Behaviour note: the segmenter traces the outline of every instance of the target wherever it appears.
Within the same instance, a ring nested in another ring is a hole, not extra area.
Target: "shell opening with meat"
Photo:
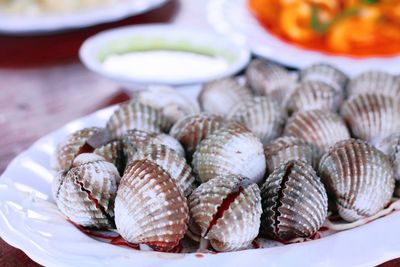
[[[201,236],[209,240],[213,248],[218,251],[230,251],[244,249],[248,247],[258,234],[260,225],[261,209],[261,201],[260,192],[258,186],[246,178],[231,174],[226,174],[215,178],[202,184],[196,189],[188,199],[191,215],[194,221],[200,227]]]

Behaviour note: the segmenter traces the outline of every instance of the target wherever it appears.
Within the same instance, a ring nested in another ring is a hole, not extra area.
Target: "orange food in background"
[[[263,26],[270,32],[288,42],[296,44],[307,49],[316,50],[332,54],[347,55],[359,57],[378,56],[390,56],[400,54],[400,0],[248,0],[249,8]]]

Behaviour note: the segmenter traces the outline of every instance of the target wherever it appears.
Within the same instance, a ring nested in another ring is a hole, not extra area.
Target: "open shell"
[[[199,144],[198,148],[194,154],[192,163],[194,172],[197,177],[201,182],[205,182],[217,176],[229,173],[243,176],[248,178],[257,183],[261,181],[264,175],[266,166],[264,153],[262,144],[256,136],[243,126],[237,123],[231,123],[226,127],[222,128],[215,132]]]
[[[255,95],[266,96],[270,97],[273,100],[284,106],[285,105],[295,86],[296,82],[295,78],[285,69],[279,65],[268,62],[258,59],[252,61],[247,69],[246,74],[247,83],[253,91]]]
[[[329,193],[334,197],[337,207],[340,216],[347,221],[352,222],[375,214],[385,207],[391,199],[394,189],[394,178],[393,169],[389,160],[381,151],[361,140],[351,139],[339,142],[327,153],[322,158],[319,165],[319,173]]]
[[[164,145],[176,151],[176,152],[180,157],[184,157],[185,153],[183,148],[181,144],[176,139],[169,135],[162,133],[150,133],[138,130],[128,130],[126,134],[123,137],[124,150],[127,156],[127,163],[131,162],[133,156],[138,149],[142,149],[149,145],[155,144]]]
[[[279,105],[279,104],[267,97],[255,97],[251,100],[243,103],[236,108],[228,117],[231,121],[235,121],[241,123],[254,133],[258,137],[260,138],[261,142],[265,145],[280,136],[287,119],[287,111]]]
[[[275,140],[267,146],[266,146],[264,151],[265,153],[267,165],[267,171],[270,173],[280,165],[291,160],[302,160],[308,163],[314,167],[318,166],[319,155],[315,148],[306,141],[302,139],[295,137],[281,137]]]
[[[342,72],[333,66],[325,63],[317,63],[305,68],[300,71],[300,81],[318,81],[326,83],[340,93],[343,93],[345,87],[348,81],[348,77]]]
[[[387,137],[395,133],[400,132],[400,102],[391,97],[378,94],[361,94],[353,97],[344,104],[341,110],[342,115],[345,121],[347,122],[354,137],[362,139],[375,145]]]
[[[239,176],[227,174],[228,175],[219,176],[199,186],[188,199],[191,216],[200,228],[202,237],[209,239],[213,248],[218,251],[231,251],[243,249],[248,247],[257,235],[259,230],[261,213],[262,213],[260,191],[257,185],[253,183],[249,183],[247,179]]]
[[[128,102],[120,105],[115,111],[108,121],[106,127],[112,139],[120,138],[129,130],[133,129],[140,130],[148,132],[154,132],[159,133],[168,131],[171,123],[162,113],[162,112],[149,106],[136,102]]]
[[[250,89],[239,84],[239,82],[233,78],[226,78],[206,83],[203,87],[199,95],[198,99],[202,108],[206,113],[224,116],[228,115],[230,111],[234,108],[239,104],[244,101],[250,100],[252,96]]]
[[[115,165],[117,168],[120,174],[122,175],[125,168],[126,162],[126,156],[124,152],[124,148],[123,143],[119,140],[113,140],[115,141],[111,141],[106,144],[99,147],[94,150],[93,153],[102,157],[107,161]]]
[[[342,103],[343,99],[342,93],[339,92],[327,84],[319,81],[310,81],[306,82],[303,82],[298,85],[288,101],[287,107],[289,112],[294,113],[299,111],[303,111],[317,109],[324,109],[329,110],[333,112],[337,111]]]
[[[203,114],[198,114],[200,115],[188,116],[183,118],[176,122],[173,126],[170,131],[170,135],[176,138],[184,147],[186,151],[187,156],[191,158],[196,149],[197,145],[204,139],[224,125],[225,121],[223,117],[217,115]]]
[[[138,160],[132,162],[127,168],[119,186],[115,203],[115,221],[118,232],[123,238],[129,242],[139,244],[146,244],[155,249],[161,251],[171,251],[177,246],[187,230],[187,225],[189,219],[187,201],[178,187],[168,174],[159,166],[153,162],[148,160]]]
[[[293,160],[282,164],[267,178],[261,190],[263,213],[261,227],[266,235],[278,240],[287,241],[299,237],[311,237],[321,227],[327,216],[328,203],[327,196],[324,186],[314,170],[310,165],[302,161]]]
[[[325,152],[338,141],[350,138],[349,132],[345,124],[340,117],[336,114],[326,110],[312,110],[295,113],[289,120],[284,131],[284,136],[291,136],[300,138],[317,147],[321,154]]]
[[[195,180],[191,173],[192,169],[186,162],[186,160],[178,155],[175,151],[163,145],[152,144],[142,149],[137,151],[133,156],[132,160],[137,160],[146,159],[152,161],[161,167],[165,171],[169,174],[181,191],[187,196],[191,193],[195,186],[194,183]]]
[[[179,119],[186,116],[200,113],[200,108],[197,102],[193,101],[173,88],[166,86],[151,86],[146,90],[138,93],[133,97],[136,101],[154,108],[160,110],[167,119],[173,123]]]
[[[94,154],[84,153],[76,157],[73,162],[72,168],[66,173],[61,174],[53,182],[53,193],[57,205],[63,214],[75,223],[82,226],[103,229],[114,228],[114,201],[120,177],[116,167],[112,164],[106,161],[101,157]]]
[[[348,96],[353,96],[361,94],[377,93],[396,98],[399,100],[400,98],[400,79],[391,74],[379,71],[368,71],[361,74],[351,80],[347,86],[347,92]]]

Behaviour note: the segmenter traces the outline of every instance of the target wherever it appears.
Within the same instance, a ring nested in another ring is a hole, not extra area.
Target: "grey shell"
[[[305,81],[318,81],[326,83],[340,93],[343,93],[345,87],[348,81],[348,77],[344,73],[333,66],[325,63],[317,63],[305,68],[300,71],[300,80],[304,82]]]

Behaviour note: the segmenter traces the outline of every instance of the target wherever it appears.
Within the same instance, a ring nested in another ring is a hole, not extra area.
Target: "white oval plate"
[[[182,85],[202,83],[213,80],[233,75],[241,70],[248,64],[250,57],[250,53],[249,49],[240,43],[233,40],[223,35],[191,27],[160,24],[146,24],[148,25],[131,26],[127,26],[109,30],[99,33],[91,37],[84,42],[79,51],[80,59],[87,68],[98,74],[113,80],[119,83],[127,89],[137,90],[140,85],[156,84],[160,85]],[[205,76],[194,78],[182,76],[174,78],[168,77],[154,77],[152,80],[147,77],[133,76],[129,76],[118,73],[112,72],[103,67],[103,60],[109,55],[133,52],[140,49],[148,50],[167,50],[171,49],[182,50],[188,50],[189,52],[208,53],[212,55],[226,59],[229,65],[226,70]]]
[[[51,186],[53,175],[50,165],[50,159],[57,143],[68,134],[83,127],[94,126],[103,126],[115,107],[110,107],[83,118],[76,120],[40,139],[27,150],[13,160],[0,179],[0,236],[7,242],[16,247],[21,249],[31,258],[41,264],[47,266],[172,266],[176,267],[201,266],[358,266],[374,266],[378,264],[400,256],[399,228],[400,212],[396,212],[363,226],[316,240],[303,243],[263,249],[255,249],[229,253],[205,254],[200,258],[194,254],[175,254],[139,251],[111,245],[92,239],[81,232],[65,219],[58,210],[52,199]],[[193,98],[197,95],[199,87],[191,87],[181,92]]]
[[[334,56],[303,49],[287,43],[283,42],[262,28],[246,6],[247,0],[209,0],[207,13],[209,21],[217,31],[233,36],[235,38],[247,43],[253,53],[258,56],[272,60],[288,66],[301,69],[313,63],[320,62],[325,62],[334,65],[352,77],[362,72],[373,69],[381,70],[396,74],[400,74],[400,56],[388,58],[378,58],[358,59],[342,56]]]
[[[17,34],[33,34],[59,31],[69,29],[82,28],[104,23],[116,21],[132,16],[141,14],[158,7],[167,2],[169,0],[125,0],[120,3],[109,6],[90,9],[72,13],[51,15],[53,14],[32,17],[19,15],[0,15],[0,33]]]

